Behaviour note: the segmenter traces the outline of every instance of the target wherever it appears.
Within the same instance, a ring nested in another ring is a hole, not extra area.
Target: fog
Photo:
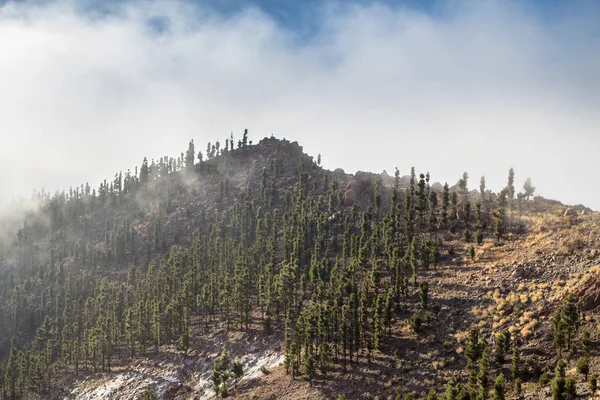
[[[247,127],[253,140],[272,135],[298,141],[313,157],[321,153],[325,168],[392,172],[396,166],[406,175],[412,165],[419,171],[430,171],[434,181],[454,183],[468,170],[471,188],[478,188],[479,177],[485,173],[489,188],[497,190],[505,185],[509,167],[515,167],[518,188],[529,175],[539,194],[572,204],[581,203],[600,210],[600,187],[595,184],[597,151],[600,147],[600,7],[592,2],[574,2],[565,14],[548,16],[526,2],[492,1],[439,1],[432,12],[380,4],[328,3],[315,11],[315,33],[306,38],[273,20],[267,13],[252,7],[226,14],[186,2],[129,2],[110,13],[101,15],[75,10],[69,2],[47,4],[9,3],[0,8],[0,163],[0,199],[5,201],[41,188],[52,191],[89,182],[96,188],[101,180],[141,164],[143,157],[178,156],[192,137],[198,150],[204,150],[208,141],[225,140],[232,130],[237,137]]]

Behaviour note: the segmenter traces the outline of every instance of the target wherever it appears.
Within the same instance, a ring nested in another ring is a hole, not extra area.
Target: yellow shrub
[[[519,300],[520,298],[521,303],[526,304],[527,304],[527,303],[529,299],[528,295],[527,294],[523,294],[519,296]]]
[[[511,292],[507,297],[506,299],[509,303],[514,305],[515,304],[519,301],[519,297],[515,292]]]

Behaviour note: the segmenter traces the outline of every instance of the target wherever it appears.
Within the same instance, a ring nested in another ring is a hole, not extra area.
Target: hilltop
[[[454,185],[435,183],[427,173],[410,175],[326,170],[297,143],[270,137],[253,144],[245,133],[235,147],[233,136],[222,146],[217,142],[199,154],[192,141],[181,157],[145,161],[133,172],[118,173],[95,190],[86,185],[53,195],[42,193],[36,197],[37,208],[26,214],[19,228],[5,227],[0,249],[0,345],[2,394],[8,397],[39,398],[212,398],[217,393],[240,399],[355,398],[434,398],[430,391],[448,399],[485,397],[494,393],[494,380],[503,373],[507,397],[551,398],[551,380],[561,383],[555,370],[558,360],[565,359],[565,386],[591,398],[589,385],[575,367],[587,363],[590,376],[600,373],[596,347],[598,308],[600,301],[600,227],[598,214],[582,206],[571,207],[536,196],[529,181],[520,192],[510,170],[506,188],[496,194],[486,189],[484,179],[474,191],[466,174]],[[234,379],[229,366],[237,360],[242,374]],[[522,385],[519,393],[514,389],[517,378]]]

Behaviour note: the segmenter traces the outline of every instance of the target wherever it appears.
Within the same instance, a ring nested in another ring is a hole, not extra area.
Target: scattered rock
[[[528,279],[536,275],[537,273],[537,269],[535,266],[531,265],[523,265],[521,264],[517,266],[517,268],[511,273],[511,277],[515,279]]]

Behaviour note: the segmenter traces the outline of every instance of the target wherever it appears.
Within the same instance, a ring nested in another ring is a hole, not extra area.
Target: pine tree
[[[514,169],[510,167],[509,171],[507,187],[508,193],[507,192],[508,197],[511,201],[513,200],[515,195],[514,178]]]
[[[532,186],[532,183],[530,178],[527,178],[524,183],[523,187],[524,191],[524,195],[527,201],[528,201],[535,191],[535,187]]]
[[[16,388],[17,386],[17,378],[18,374],[17,365],[17,351],[11,339],[11,345],[8,359],[6,360],[4,378],[4,387],[7,394],[13,399],[15,399],[17,394]]]
[[[504,377],[502,373],[496,378],[494,385],[494,393],[492,397],[493,400],[505,400],[506,397],[505,392],[505,386]]]
[[[227,346],[223,346],[222,351],[220,356],[216,358],[213,364],[213,372],[211,376],[211,380],[213,383],[213,387],[217,396],[221,395],[222,397],[226,397],[227,393],[227,388],[230,377],[231,362],[229,357],[229,353],[226,347]]]
[[[578,322],[579,315],[575,299],[572,293],[569,293],[565,301],[565,303],[562,309],[560,318],[562,323],[562,326],[566,335],[566,344],[567,348],[571,348],[571,340],[572,334]]]
[[[191,169],[194,165],[195,153],[194,142],[192,138],[189,143],[185,158],[185,165],[186,169]]]
[[[482,231],[478,229],[475,234],[475,237],[477,245],[481,246],[483,244],[484,236],[483,232]]]
[[[143,161],[142,165],[140,169],[140,183],[142,184],[146,184],[149,178],[149,171],[148,162],[147,158],[144,158]]]
[[[231,367],[231,373],[235,380],[234,382],[234,386],[236,385],[239,380],[243,375],[244,371],[243,369],[243,365],[240,360],[235,360],[237,361],[234,361]]]
[[[469,361],[469,366],[473,366],[474,364],[479,358],[481,354],[481,346],[479,338],[479,331],[477,327],[472,327],[470,330],[465,350],[464,351],[465,356]]]
[[[553,333],[553,345],[556,347],[559,357],[561,356],[562,350],[566,341],[564,323],[561,318],[561,314],[558,309],[554,314],[552,319]]]
[[[507,328],[496,335],[495,345],[495,349],[496,363],[500,363],[504,362],[504,357],[508,352],[510,348],[511,342],[511,337],[510,333]]]
[[[566,379],[565,384],[565,391],[563,397],[567,400],[574,400],[577,398],[576,383],[575,379],[571,377],[570,377]]]
[[[520,366],[521,360],[520,356],[521,354],[520,350],[516,344],[513,348],[512,359],[512,365],[511,372],[513,379],[517,379],[517,378],[521,377],[521,364]]]
[[[450,202],[450,196],[449,187],[447,183],[445,183],[443,187],[442,198],[442,223],[445,227],[446,226],[448,221],[448,214],[447,216],[448,209]]]
[[[495,235],[498,241],[499,241],[504,234],[505,230],[506,207],[506,203],[507,199],[506,200],[507,192],[504,188],[498,195],[497,204],[498,202],[498,207],[494,213],[494,217],[496,222],[495,225],[494,235]]]
[[[520,398],[522,393],[522,382],[520,378],[517,378],[516,380],[515,378],[514,391],[518,398]]]
[[[186,325],[182,330],[179,340],[178,349],[184,353],[184,356],[187,356],[187,354],[190,348],[190,344],[191,328],[185,324]]]
[[[479,372],[477,376],[477,380],[479,389],[478,399],[487,399],[489,391],[489,371],[490,367],[489,362],[489,354],[488,349],[486,346],[483,350],[482,355],[479,366]]]
[[[314,360],[311,352],[309,350],[305,355],[305,378],[309,383],[310,386],[312,386],[313,376],[314,378],[315,369]]]
[[[456,378],[452,377],[447,384],[446,389],[444,396],[444,400],[456,400],[458,399],[459,391],[459,384]]]
[[[425,282],[421,282],[419,286],[419,295],[422,309],[426,310],[427,309],[428,301],[428,284]]]
[[[578,361],[576,366],[577,372],[585,376],[585,380],[587,381],[590,367],[589,366],[589,358],[586,356],[582,357]]]
[[[589,357],[590,353],[591,339],[591,335],[589,331],[585,331],[582,335],[581,340],[582,349],[585,356]]]
[[[140,398],[140,400],[158,400],[158,399],[151,388],[147,388],[142,394],[142,395]]]
[[[427,400],[438,400],[438,397],[435,389],[431,388],[429,392],[427,398]]]
[[[552,400],[562,400],[565,393],[566,388],[565,373],[566,363],[562,360],[558,360],[555,370],[555,377],[552,382]]]

